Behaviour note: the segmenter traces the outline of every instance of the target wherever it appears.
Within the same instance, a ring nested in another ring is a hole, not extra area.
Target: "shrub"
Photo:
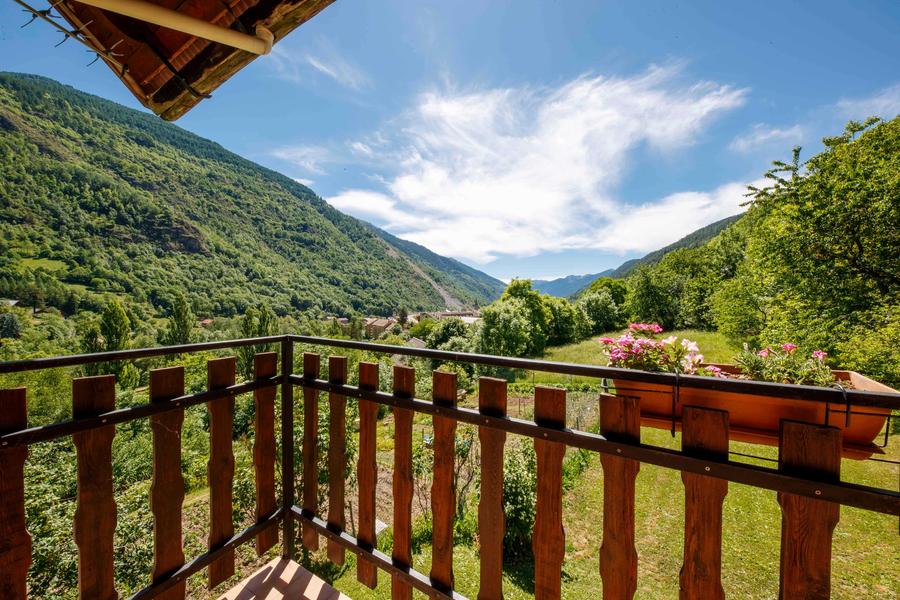
[[[13,313],[0,313],[0,338],[19,338],[21,334],[21,328],[19,319],[17,315]]]
[[[504,552],[509,557],[517,557],[528,556],[531,552],[532,533],[536,512],[536,455],[532,443],[523,441],[509,449],[504,463],[503,500],[505,519]]]

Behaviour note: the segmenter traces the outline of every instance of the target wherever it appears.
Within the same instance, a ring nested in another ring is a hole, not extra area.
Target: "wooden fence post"
[[[454,587],[453,564],[453,533],[456,510],[456,492],[454,485],[456,446],[456,421],[452,418],[433,416],[434,449],[433,474],[431,494],[432,522],[432,565],[430,573],[431,583],[447,592]],[[432,395],[435,406],[452,408],[456,406],[457,374],[435,371],[433,375]]]
[[[208,539],[208,549],[214,550],[234,535],[233,515],[233,480],[235,467],[232,442],[233,430],[234,397],[225,397],[207,403],[210,426],[210,457],[207,471],[210,494],[210,529]],[[208,360],[208,389],[213,390],[225,388],[235,384],[236,359],[233,357]],[[212,589],[235,574],[234,550],[230,550],[211,563],[208,568],[208,587]]]
[[[4,449],[0,448],[0,598],[12,600],[25,600],[27,573],[31,563],[31,554],[32,548],[31,537],[26,528],[24,481],[24,466],[28,453],[27,445]],[[26,388],[0,390],[0,435],[22,429],[27,426]]]
[[[276,453],[275,430],[275,399],[277,391],[275,387],[254,390],[255,417],[254,452],[254,462],[256,497],[255,516],[258,522],[274,514],[278,507],[275,490],[275,457]],[[257,380],[274,377],[277,373],[277,352],[258,353],[254,357],[254,375]],[[256,548],[258,556],[262,555],[278,543],[278,527],[270,527],[256,537]]]
[[[376,445],[378,404],[369,400],[361,399],[359,404],[360,424],[359,460],[357,466],[358,492],[359,499],[358,518],[359,523],[357,539],[360,544],[370,550],[376,546],[376,530],[375,523],[377,478]],[[379,377],[377,363],[359,362],[359,388],[372,392],[378,389]],[[377,586],[377,568],[375,564],[361,557],[357,562],[357,578],[359,582],[373,589]]]
[[[411,514],[413,490],[412,455],[412,435],[413,411],[395,407],[393,411],[395,421],[393,490],[393,519],[394,533],[392,557],[395,563],[412,567],[411,540]],[[415,372],[413,368],[394,365],[393,376],[393,394],[407,398],[414,398]],[[392,576],[392,600],[412,600],[412,586],[396,576]]]
[[[479,433],[481,448],[481,492],[478,510],[478,527],[480,547],[480,584],[478,600],[498,600],[503,598],[502,583],[503,551],[503,540],[505,532],[505,522],[503,510],[503,488],[505,431],[480,426]],[[479,409],[482,415],[493,417],[505,417],[507,408],[507,381],[500,379],[481,377],[479,381]]]
[[[150,497],[151,510],[154,516],[154,554],[153,581],[157,582],[165,578],[184,564],[182,525],[182,509],[185,492],[181,460],[182,428],[185,409],[179,408],[150,416],[153,444],[153,470]],[[184,368],[175,367],[155,369],[150,372],[149,393],[151,403],[165,403],[184,394]],[[159,596],[165,600],[183,600],[185,596],[185,582],[180,582]]]
[[[328,524],[343,531],[345,524],[346,417],[346,397],[336,393],[329,393],[329,430],[328,465],[329,493]],[[339,356],[330,356],[329,361],[329,383],[341,385],[346,384],[347,368],[347,358]],[[345,558],[344,547],[330,540],[327,544],[327,555],[334,564],[343,565]]]
[[[318,405],[319,391],[312,388],[303,387],[304,407],[304,423],[302,457],[303,463],[303,490],[302,499],[303,509],[315,515],[318,511],[318,450],[317,446],[318,424]],[[320,373],[320,355],[313,353],[303,353],[303,376],[309,378],[318,378]],[[318,551],[318,534],[314,527],[305,521],[302,526],[303,544],[310,551]]]
[[[114,584],[114,534],[116,523],[116,506],[113,494],[112,465],[112,443],[115,432],[115,425],[108,425],[73,434],[73,441],[76,448],[78,476],[77,505],[74,521],[74,537],[79,550],[79,597],[83,600],[116,600],[118,596]],[[115,405],[115,377],[110,375],[73,379],[73,417],[78,418],[89,417],[113,410]]]
[[[533,551],[535,559],[535,600],[559,600],[561,596],[561,570],[565,555],[565,537],[562,518],[562,469],[566,448],[564,444],[540,439],[534,439],[537,462],[537,495],[536,514],[533,536]],[[538,426],[561,429],[565,427],[566,401],[566,391],[558,388],[535,387],[535,398],[534,419]]]
[[[728,486],[727,480],[682,471],[682,478],[685,488],[684,560],[680,575],[680,599],[685,600],[723,600],[724,596],[721,577],[722,509]],[[729,446],[728,412],[685,405],[682,412],[682,444],[684,453],[691,456],[719,459],[727,459]]]
[[[603,453],[601,460],[604,477],[603,537],[600,552],[600,572],[603,584],[603,600],[627,600],[633,598],[637,585],[637,554],[634,541],[635,531],[635,482],[639,467],[638,461]],[[629,443],[638,443],[640,439],[640,418],[639,399],[600,394],[600,412],[601,434],[611,440]]]
[[[830,597],[831,575],[832,537],[840,516],[840,504],[782,492],[778,492],[778,501],[782,509],[781,553],[780,566],[780,598],[826,599]],[[835,482],[840,480],[841,452],[841,431],[837,428],[785,420],[781,424],[779,452],[779,469],[790,475]]]

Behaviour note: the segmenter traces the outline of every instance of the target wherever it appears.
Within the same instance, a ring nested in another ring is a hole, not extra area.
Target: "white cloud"
[[[312,186],[315,182],[311,179],[303,178],[293,178],[296,182],[308,187]]]
[[[900,82],[881,90],[870,96],[866,97],[840,100],[836,106],[839,113],[844,117],[852,119],[861,120],[871,116],[877,116],[889,121],[900,114]]]
[[[772,127],[762,123],[754,125],[749,132],[734,139],[728,147],[732,150],[743,153],[776,144],[796,144],[803,140],[804,133],[803,128],[798,125],[785,128]]]
[[[363,142],[359,141],[355,141],[350,143],[350,147],[353,152],[367,157],[370,157],[374,155],[373,149],[367,144]]]
[[[528,256],[543,252],[577,248],[640,249],[657,247],[659,240],[673,241],[696,227],[736,211],[732,194],[723,190],[670,196],[655,204],[631,209],[614,195],[634,151],[643,146],[668,154],[694,143],[714,118],[743,104],[747,91],[709,82],[681,84],[678,67],[655,67],[631,78],[583,76],[555,88],[510,88],[467,91],[432,91],[421,95],[412,110],[391,127],[397,134],[379,152],[383,190],[350,189],[328,199],[335,207],[374,220],[401,237],[427,246],[436,252],[486,264],[501,254]],[[678,218],[658,218],[658,210],[684,210],[696,213]],[[642,224],[632,216],[636,210],[648,219]]]
[[[302,51],[285,46],[284,43],[274,46],[267,62],[279,78],[295,83],[308,83],[315,73],[327,76],[342,86],[356,91],[371,87],[372,81],[364,71],[341,55],[333,45],[327,42],[318,42],[316,52]]]
[[[585,246],[606,250],[636,251],[647,252],[666,246],[704,226],[742,211],[741,205],[749,199],[745,196],[748,183],[733,182],[722,185],[710,192],[681,192],[670,194],[657,202],[629,208],[619,213],[594,236],[594,240],[585,240]],[[768,180],[760,180],[749,183],[758,187],[768,186]]]
[[[308,172],[321,175],[325,174],[324,165],[335,162],[336,158],[330,150],[324,146],[306,145],[296,145],[277,148],[272,151],[272,155],[303,169]]]

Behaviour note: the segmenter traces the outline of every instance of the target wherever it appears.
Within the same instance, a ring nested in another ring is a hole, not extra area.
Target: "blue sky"
[[[453,2],[340,0],[277,45],[272,55],[256,60],[177,123],[250,159],[304,182],[336,207],[506,280],[514,276],[545,278],[602,271],[671,242],[701,226],[739,211],[745,185],[758,180],[772,159],[789,157],[792,145],[803,144],[806,156],[820,148],[820,137],[839,132],[846,119],[877,115],[889,119],[900,113],[900,2],[594,2],[534,0]],[[138,109],[139,105],[104,65],[85,66],[92,57],[72,41],[54,49],[60,37],[40,22],[19,30],[26,18],[14,3],[0,3],[0,69],[42,74]]]

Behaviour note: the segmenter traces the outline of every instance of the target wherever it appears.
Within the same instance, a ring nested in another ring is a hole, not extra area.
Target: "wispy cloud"
[[[761,123],[753,126],[750,131],[735,138],[728,147],[732,150],[744,153],[778,144],[796,144],[802,141],[804,134],[803,128],[799,125],[783,128],[774,127]]]
[[[900,82],[881,90],[869,96],[856,98],[845,98],[837,102],[836,107],[842,117],[861,120],[871,116],[877,116],[889,121],[900,114]]]
[[[693,144],[716,117],[743,104],[748,91],[710,82],[683,83],[677,66],[651,68],[631,78],[585,75],[554,88],[508,88],[461,91],[433,91],[420,95],[411,110],[392,127],[397,133],[382,150],[381,189],[349,189],[327,200],[337,208],[376,222],[403,238],[423,244],[440,253],[487,264],[501,254],[520,256],[567,249],[596,248],[623,252],[652,249],[672,241],[713,220],[738,212],[744,187],[737,183],[708,192],[684,192],[633,209],[615,194],[635,150],[644,146],[667,154]],[[690,213],[672,219],[670,211]]]
[[[292,146],[286,146],[274,149],[271,154],[275,157],[291,164],[304,170],[308,173],[322,175],[326,173],[325,169],[325,165],[335,162],[336,158],[332,152],[327,148],[323,146],[309,145],[296,145]]]
[[[297,177],[293,178],[296,182],[308,187],[312,186],[314,184],[314,180],[306,178],[300,178]]]
[[[267,62],[279,78],[295,83],[308,83],[318,75],[323,75],[344,87],[357,91],[371,87],[372,81],[362,69],[340,54],[334,46],[327,42],[319,42],[315,50],[300,50],[293,47],[286,47],[284,43],[274,46]]]

